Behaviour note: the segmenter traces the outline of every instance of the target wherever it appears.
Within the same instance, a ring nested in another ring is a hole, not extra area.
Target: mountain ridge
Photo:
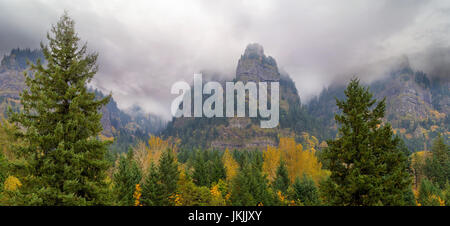
[[[102,115],[101,121],[103,128],[101,135],[102,139],[114,140],[111,149],[120,152],[127,151],[129,146],[135,144],[139,140],[148,140],[151,134],[157,134],[161,129],[165,127],[165,122],[157,116],[136,111],[133,115],[118,108],[117,104],[112,97],[110,102],[101,109]],[[0,114],[5,118],[9,105],[14,110],[20,110],[20,94],[22,90],[26,88],[25,81],[24,72],[28,67],[27,61],[35,64],[38,59],[44,62],[44,58],[41,50],[33,50],[16,48],[2,58],[0,65]],[[90,88],[90,91],[95,93],[98,98],[106,96],[99,90]]]

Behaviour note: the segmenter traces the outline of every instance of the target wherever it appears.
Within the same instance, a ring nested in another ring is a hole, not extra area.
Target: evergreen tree
[[[105,173],[109,165],[105,158],[108,142],[99,140],[98,136],[102,130],[100,108],[109,102],[110,96],[102,99],[96,99],[94,94],[88,91],[87,86],[97,71],[96,61],[98,54],[88,54],[86,45],[79,46],[79,38],[74,29],[74,21],[65,13],[47,36],[49,43],[45,45],[40,43],[47,65],[42,64],[39,59],[36,65],[31,65],[31,73],[26,74],[26,84],[28,88],[21,93],[22,112],[16,113],[9,111],[11,123],[15,123],[18,128],[24,128],[16,133],[16,137],[24,140],[24,145],[16,145],[15,149],[19,155],[25,157],[28,162],[23,165],[22,186],[21,191],[24,195],[24,204],[29,205],[100,205],[108,203],[109,192]]]
[[[120,157],[119,162],[118,170],[114,175],[114,183],[115,181],[114,191],[116,196],[117,204],[125,206],[134,206],[134,201],[133,194],[135,190],[136,184],[140,183],[142,176],[140,169],[137,164],[133,159],[133,151],[130,149],[126,157],[122,156]]]
[[[437,206],[444,205],[445,202],[442,197],[443,197],[439,188],[431,181],[426,178],[422,180],[420,187],[418,198],[418,203],[423,206]]]
[[[223,162],[221,158],[222,157],[217,151],[213,153],[211,158],[212,158],[209,165],[210,165],[210,183],[216,183],[220,180],[222,179],[223,181],[226,177],[226,170]]]
[[[209,204],[212,200],[212,196],[210,190],[205,186],[196,186],[191,178],[183,172],[182,172],[179,179],[178,184],[177,192],[180,198],[177,204],[184,206],[205,206]]]
[[[282,158],[277,169],[275,179],[273,183],[273,187],[275,191],[281,191],[285,195],[288,188],[290,185],[290,180],[289,178],[287,169],[284,160],[283,162]]]
[[[264,205],[269,205],[273,204],[272,195],[267,187],[268,181],[266,177],[262,172],[262,170],[258,163],[254,163],[248,162],[244,160],[243,165],[241,169],[233,180],[232,186],[231,197],[231,201],[233,205],[240,206],[255,206],[259,203],[262,203]]]
[[[7,174],[8,171],[7,166],[7,161],[2,152],[2,150],[0,150],[0,197],[1,199],[1,194],[3,191],[4,183],[8,175]]]
[[[210,176],[211,176],[209,171],[210,165],[205,155],[207,155],[207,151],[196,151],[194,160],[192,178],[196,185],[199,186],[209,186],[210,184]]]
[[[293,194],[291,195],[293,200],[297,200],[301,202],[301,204],[308,206],[318,205],[320,204],[319,197],[319,192],[313,180],[309,177],[305,175],[304,174],[302,178],[297,177],[292,187]]]
[[[148,170],[145,181],[144,182],[142,188],[142,192],[141,203],[145,206],[159,206],[163,205],[162,199],[163,193],[162,187],[160,181],[158,171],[156,166],[152,163]]]
[[[399,139],[394,136],[389,122],[383,125],[381,120],[384,116],[385,110],[385,100],[380,101],[374,108],[375,101],[368,89],[361,86],[358,79],[353,79],[345,90],[346,100],[336,100],[338,108],[343,112],[335,115],[335,119],[340,126],[338,139],[327,141],[329,147],[324,150],[323,157],[328,164],[327,168],[331,171],[330,177],[321,187],[325,196],[332,205],[404,205],[404,196],[410,187],[411,179],[407,170],[408,164],[406,155],[398,147]]]
[[[161,201],[162,199],[161,205],[173,205],[173,202],[171,202],[171,199],[176,192],[177,188],[177,184],[179,177],[178,163],[172,150],[168,149],[161,156],[159,161],[158,172],[160,183],[162,193],[161,196]]]
[[[409,206],[416,206],[416,199],[414,195],[414,193],[412,187],[411,187],[404,196],[404,205]]]
[[[443,189],[448,181],[450,181],[450,147],[445,144],[444,140],[440,134],[435,140],[432,147],[432,156],[426,160],[424,168],[425,175],[442,189]]]

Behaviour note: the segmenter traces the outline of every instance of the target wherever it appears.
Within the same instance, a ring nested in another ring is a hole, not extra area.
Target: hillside
[[[157,134],[161,132],[163,136],[179,138],[181,142],[181,146],[190,148],[195,147],[219,149],[261,149],[269,145],[277,145],[279,137],[284,136],[295,137],[298,142],[302,142],[304,132],[316,137],[321,141],[335,137],[337,129],[334,119],[334,114],[337,110],[335,103],[335,97],[340,99],[344,98],[345,85],[333,85],[325,89],[307,104],[302,104],[294,83],[287,73],[280,72],[276,61],[273,57],[265,55],[263,47],[258,44],[249,44],[237,63],[236,72],[234,81],[280,81],[280,125],[273,129],[260,129],[259,118],[180,118],[174,119],[167,125],[158,117],[143,112],[138,106],[126,111],[119,109],[114,99],[102,109],[103,116],[101,121],[103,126],[102,138],[107,139],[112,139],[116,141],[111,148],[118,151],[123,151],[139,140],[147,140],[150,134]],[[413,151],[430,150],[431,142],[439,133],[444,135],[445,140],[449,140],[450,88],[449,78],[428,75],[419,70],[412,69],[407,61],[402,67],[392,71],[389,75],[368,85],[378,100],[386,97],[386,113],[385,122],[391,123],[396,133],[403,138],[409,149]],[[26,59],[34,62],[38,59],[42,59],[42,54],[39,50],[19,49],[13,49],[10,54],[3,57],[0,67],[0,111],[4,116],[9,105],[16,110],[20,108],[19,95],[21,90],[25,88],[23,72],[27,68]],[[99,90],[93,90],[98,97],[105,96]]]
[[[448,131],[450,123],[449,116],[450,110],[449,79],[432,76],[426,74],[421,71],[412,69],[407,61],[401,68],[392,71],[387,77],[366,85],[370,86],[370,89],[378,100],[386,98],[386,115],[384,121],[391,123],[395,133],[404,139],[407,146],[411,151],[430,150],[432,141],[439,133],[444,135],[444,138],[448,140],[450,135]],[[318,135],[322,138],[333,138],[336,134],[337,129],[334,119],[334,114],[337,110],[335,103],[335,97],[343,100],[345,87],[344,85],[332,85],[321,92],[319,96],[310,101],[308,105],[308,112],[313,115],[317,116],[323,127],[327,128],[326,132]]]
[[[127,150],[129,145],[133,145],[139,140],[147,140],[151,134],[158,133],[165,125],[164,121],[156,116],[142,112],[137,109],[132,109],[128,112],[119,109],[115,101],[112,97],[111,100],[106,106],[102,108],[102,117],[101,122],[103,127],[102,138],[115,141],[110,149],[121,152]],[[23,74],[27,67],[27,59],[31,62],[35,62],[39,59],[43,60],[42,52],[38,50],[20,49],[13,49],[9,54],[4,56],[0,65],[0,111],[2,116],[6,116],[8,105],[17,111],[20,107],[20,102],[19,97],[20,93],[25,87],[25,79]],[[97,90],[91,90],[99,97],[104,97],[103,93]]]
[[[235,81],[280,81],[280,123],[278,127],[271,129],[261,129],[255,118],[174,118],[163,133],[166,136],[173,136],[181,139],[182,146],[191,147],[196,147],[218,149],[263,149],[269,145],[277,145],[279,136],[287,136],[294,137],[301,143],[305,132],[316,137],[321,141],[336,137],[337,127],[334,120],[334,115],[337,111],[335,98],[344,99],[345,85],[333,85],[323,90],[320,95],[314,98],[306,105],[301,103],[295,84],[288,75],[280,73],[275,59],[264,54],[263,47],[257,44],[249,44],[237,64]],[[420,71],[411,69],[409,62],[405,62],[400,68],[392,71],[390,75],[383,79],[378,80],[368,85],[379,101],[386,96],[386,116],[384,121],[391,123],[396,134],[403,138],[408,148],[413,151],[429,150],[432,140],[439,134],[444,134],[445,139],[449,139],[449,111],[450,107],[449,79],[444,78],[432,77]]]

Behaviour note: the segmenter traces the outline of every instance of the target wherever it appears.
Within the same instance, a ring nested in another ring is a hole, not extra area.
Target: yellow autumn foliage
[[[140,186],[140,184],[136,184],[135,188],[135,192],[134,192],[133,196],[135,200],[135,206],[142,206],[141,202],[140,204],[140,199],[142,195],[142,190]]]
[[[435,110],[430,110],[430,113],[432,117],[439,120],[445,118],[446,116],[446,114],[445,113],[441,113]]]
[[[210,192],[212,197],[211,204],[213,206],[225,206],[226,204],[225,199],[223,197],[221,192],[220,192],[218,184],[216,184],[211,187]]]
[[[22,184],[19,179],[13,176],[8,176],[6,180],[4,182],[4,190],[7,191],[16,191],[20,186],[21,188]]]
[[[226,170],[226,179],[227,181],[231,181],[237,174],[239,167],[238,163],[236,161],[231,154],[227,148],[224,153],[222,159],[224,166]]]
[[[434,132],[440,127],[437,125],[433,125],[431,126],[430,127],[431,131]]]
[[[313,180],[317,183],[322,179],[329,175],[328,171],[322,169],[322,164],[318,160],[315,154],[315,147],[318,143],[317,139],[314,138],[310,139],[305,139],[309,148],[304,150],[302,145],[295,142],[294,138],[280,138],[278,148],[272,147],[268,147],[267,149],[263,154],[264,160],[263,167],[263,171],[267,174],[269,179],[273,179],[281,157],[285,162],[290,181],[293,183],[296,177],[301,177],[305,174],[311,176]]]
[[[264,158],[263,167],[263,172],[265,172],[269,181],[273,181],[275,177],[277,169],[280,159],[281,156],[278,149],[276,147],[268,146],[267,147],[266,151],[263,152],[263,160]]]
[[[133,148],[134,154],[133,158],[144,173],[148,172],[148,168],[152,163],[157,164],[161,155],[165,150],[170,149],[176,153],[176,145],[171,143],[167,140],[164,140],[156,136],[151,136],[147,144],[143,142],[140,142]]]
[[[113,142],[114,141],[114,137],[108,137],[100,133],[99,136],[99,137],[101,141],[109,141]]]

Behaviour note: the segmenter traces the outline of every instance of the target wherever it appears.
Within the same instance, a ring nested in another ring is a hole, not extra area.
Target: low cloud
[[[111,92],[121,108],[138,105],[148,112],[169,116],[170,104],[174,96],[170,95],[170,85],[179,80],[192,81],[193,74],[202,71],[212,71],[229,78],[234,77],[237,61],[248,43],[258,42],[264,46],[266,54],[273,56],[281,69],[289,73],[295,82],[303,102],[320,92],[322,88],[353,74],[372,80],[382,75],[383,68],[402,56],[409,56],[412,65],[434,74],[447,75],[449,58],[448,54],[450,27],[450,1],[364,1],[358,0],[342,2],[334,1],[263,1],[210,1],[206,0],[194,1],[109,1],[105,0],[87,1],[64,1],[56,0],[26,1],[0,0],[0,53],[4,54],[14,47],[37,48],[52,24],[56,22],[66,8],[76,22],[76,28],[82,40],[87,41],[90,50],[99,52],[100,71],[92,84],[105,92]]]

